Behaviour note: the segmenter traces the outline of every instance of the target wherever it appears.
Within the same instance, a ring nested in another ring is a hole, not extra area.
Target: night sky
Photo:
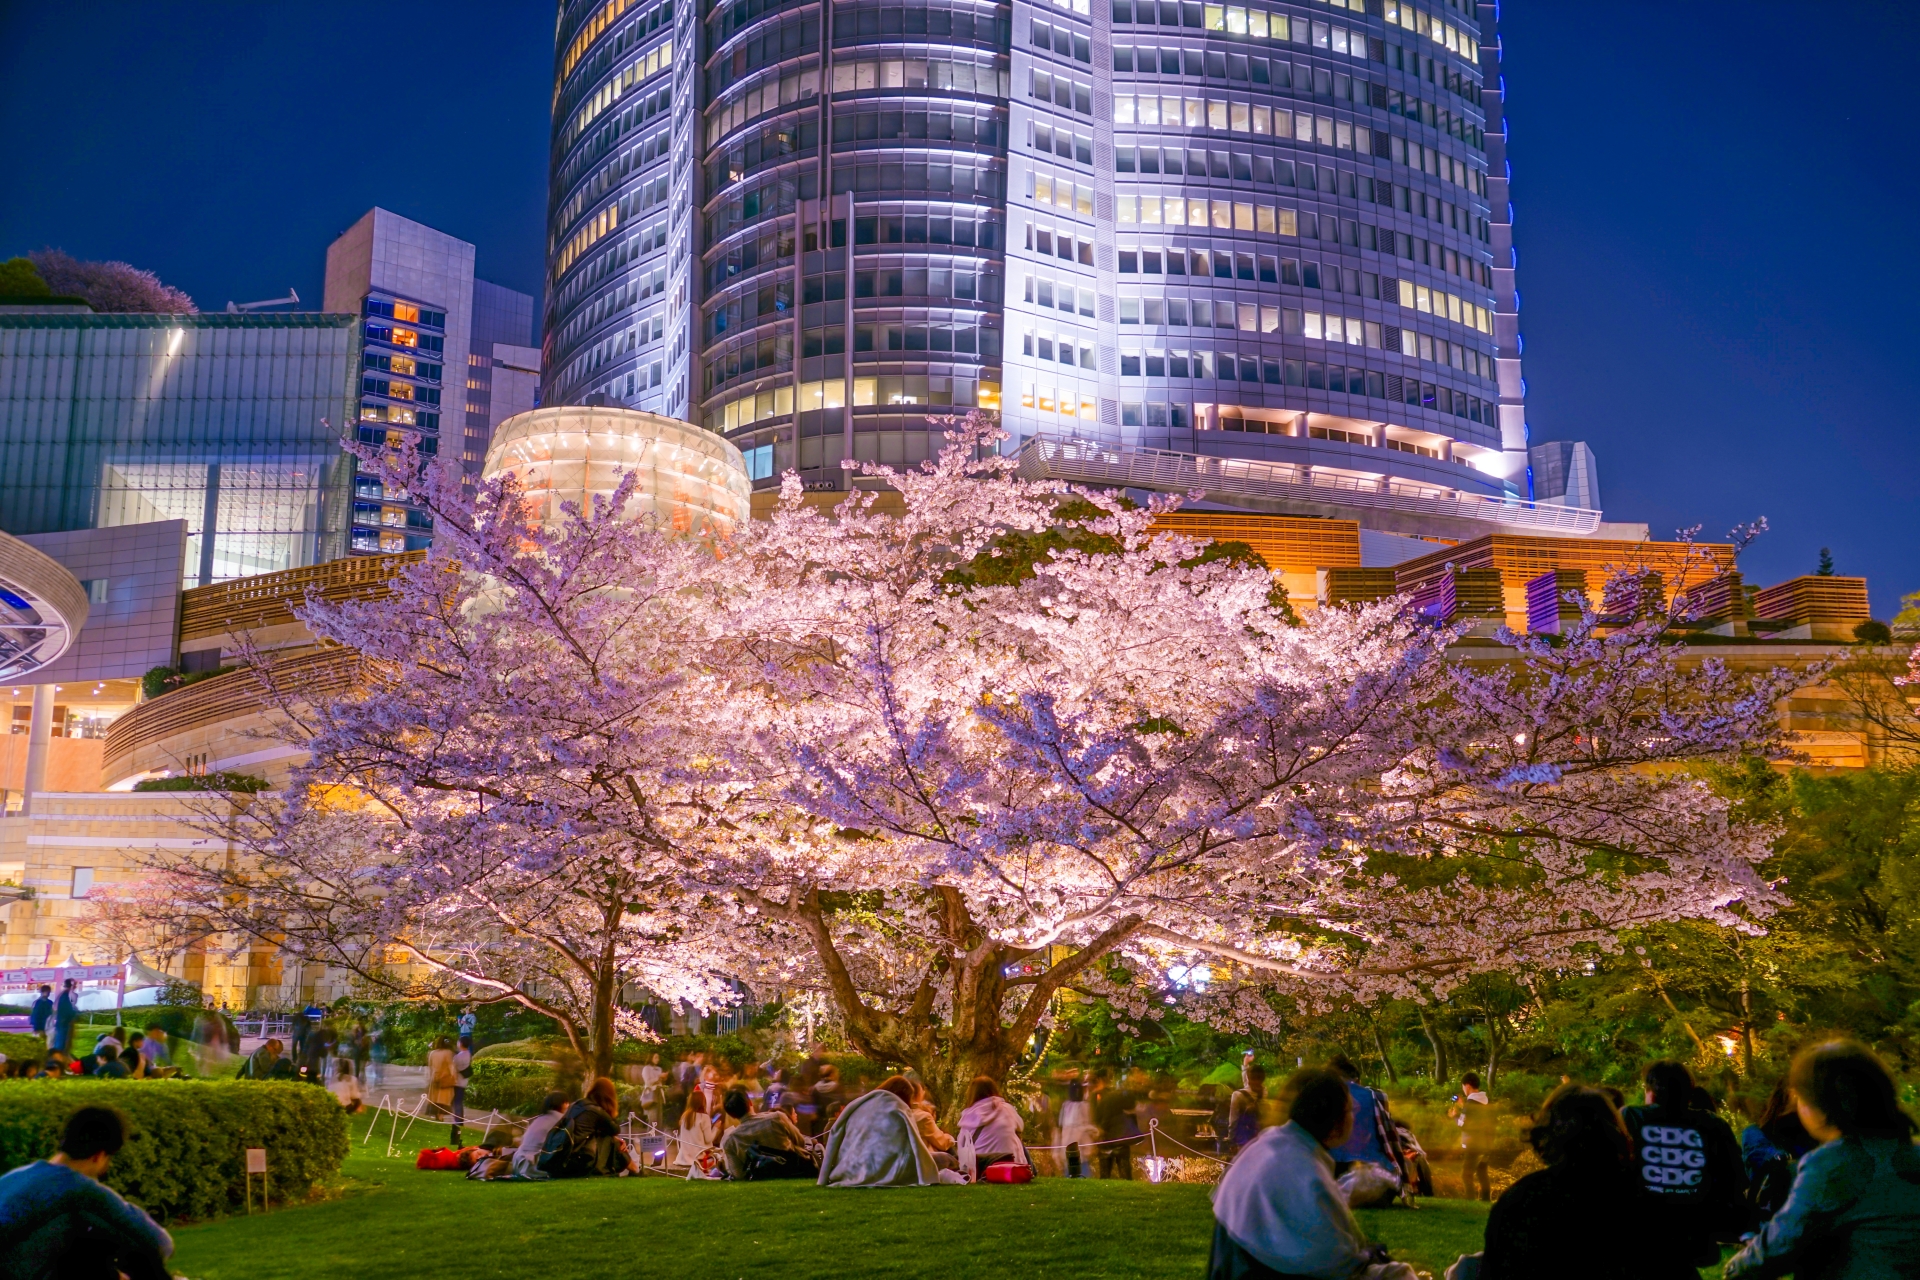
[[[1742,559],[1748,581],[1763,584],[1812,569],[1827,545],[1841,571],[1870,577],[1876,616],[1891,617],[1901,593],[1920,590],[1913,356],[1920,343],[1913,243],[1920,146],[1905,110],[1920,13],[1895,3],[1593,6],[1557,0],[1510,0],[1503,13],[1530,417],[1535,440],[1582,438],[1595,448],[1608,518],[1648,522],[1656,538],[1697,522],[1714,539],[1735,523],[1765,514],[1773,527]],[[297,290],[317,306],[326,244],[375,203],[475,243],[480,276],[537,295],[541,277],[553,7],[536,3],[329,3],[321,4],[0,4],[0,258],[50,244],[82,257],[125,259],[188,291],[204,310]]]

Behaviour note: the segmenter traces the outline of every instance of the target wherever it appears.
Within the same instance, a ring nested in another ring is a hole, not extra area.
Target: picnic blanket
[[[817,1185],[825,1187],[899,1186],[933,1186],[940,1181],[932,1153],[918,1133],[911,1110],[892,1092],[877,1089],[851,1101],[844,1109],[827,1136]]]

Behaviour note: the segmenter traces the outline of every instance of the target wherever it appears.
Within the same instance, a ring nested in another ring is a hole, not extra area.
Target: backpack
[[[462,1167],[460,1152],[450,1148],[439,1147],[422,1149],[416,1157],[416,1169],[430,1171],[458,1170]]]
[[[743,1158],[743,1181],[750,1181],[806,1178],[817,1179],[819,1172],[818,1164],[802,1153],[749,1144]]]
[[[549,1131],[534,1162],[536,1170],[557,1177],[568,1176],[576,1155],[575,1144],[567,1121],[572,1111]]]

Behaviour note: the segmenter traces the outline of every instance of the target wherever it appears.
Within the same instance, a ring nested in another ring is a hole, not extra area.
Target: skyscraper
[[[721,2],[691,12],[606,0],[561,4],[551,206],[546,403],[605,399],[685,416],[735,440],[763,484],[794,466],[811,487],[843,488],[842,457],[912,463],[940,446],[931,415],[996,407],[1029,474],[1207,494],[1210,501],[1272,510],[1356,514],[1375,529],[1469,534],[1489,522],[1589,533],[1600,519],[1561,493],[1548,511],[1532,504],[1494,6],[1463,0],[1303,0],[1240,7],[1176,0]],[[689,322],[686,392],[652,389],[647,343],[662,339],[677,358],[681,317]],[[699,108],[697,147],[678,145],[691,105]],[[680,307],[679,263],[691,263],[690,307]]]
[[[361,444],[385,444],[408,432],[417,434],[423,455],[456,454],[468,473],[476,476],[491,433],[495,384],[514,385],[496,366],[496,346],[508,345],[498,363],[512,369],[530,364],[532,297],[474,278],[474,245],[377,207],[340,235],[327,250],[323,309],[361,317],[362,364],[356,413]],[[355,476],[348,551],[360,555],[424,549],[431,544],[431,518],[403,494],[384,487],[375,477]],[[503,407],[525,398],[526,373],[522,371],[519,391],[502,397]]]

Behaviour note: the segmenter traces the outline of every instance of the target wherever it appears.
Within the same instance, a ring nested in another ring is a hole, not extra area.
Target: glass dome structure
[[[751,485],[741,451],[727,440],[686,422],[647,412],[605,407],[540,408],[506,419],[495,431],[481,473],[486,480],[507,473],[517,476],[538,518],[549,525],[559,520],[566,502],[587,506],[594,497],[613,495],[627,472],[639,472],[638,485],[625,513],[629,519],[652,519],[677,532],[724,537],[749,518]]]

